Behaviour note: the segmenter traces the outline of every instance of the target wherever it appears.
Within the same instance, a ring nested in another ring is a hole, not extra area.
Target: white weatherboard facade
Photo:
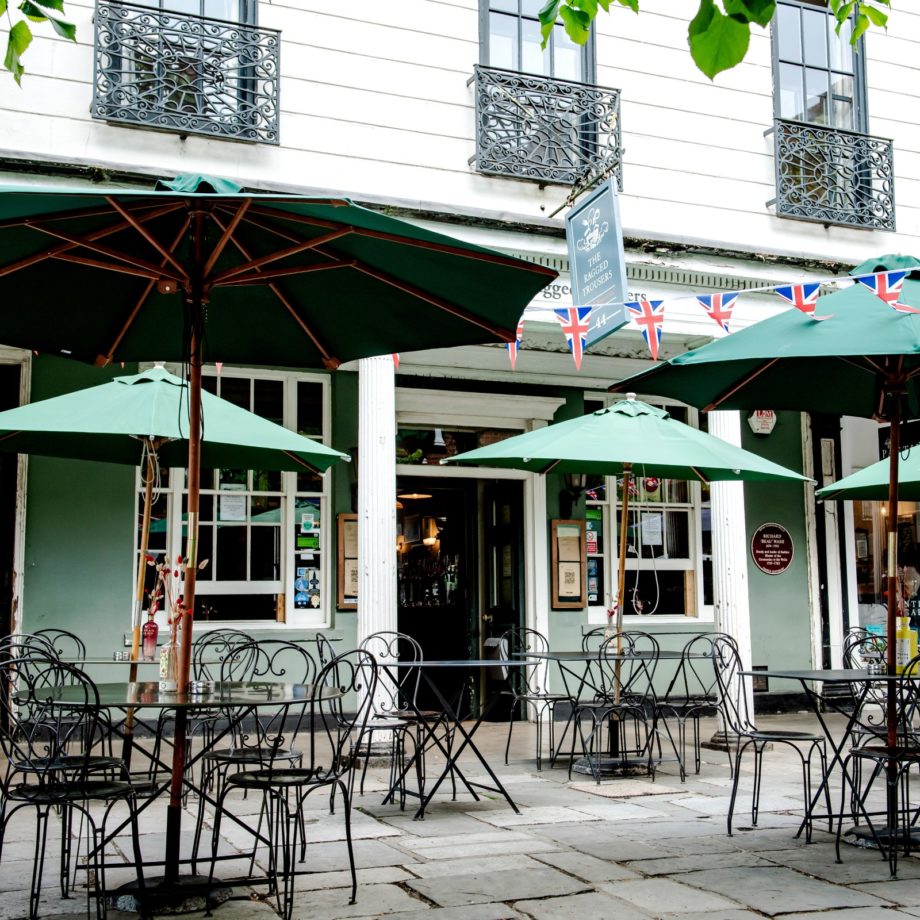
[[[487,1],[435,0],[258,2],[257,25],[281,31],[279,144],[246,143],[110,123],[91,117],[94,84],[94,6],[71,0],[66,9],[78,28],[75,45],[37,26],[21,91],[9,81],[0,99],[4,129],[0,152],[5,184],[136,183],[182,172],[229,176],[248,188],[344,195],[445,232],[553,266],[561,275],[528,309],[523,346],[512,374],[504,348],[483,346],[401,356],[393,393],[385,393],[380,404],[395,412],[396,427],[521,430],[548,423],[566,400],[569,416],[605,398],[609,384],[647,365],[649,355],[637,328],[626,328],[587,353],[577,372],[551,311],[570,302],[562,212],[570,186],[480,174],[475,166],[477,113],[474,67],[486,60]],[[701,310],[691,295],[834,277],[858,262],[885,253],[920,253],[920,9],[895,0],[888,32],[872,28],[859,53],[866,80],[860,110],[868,136],[893,139],[896,232],[781,218],[766,203],[777,195],[774,144],[774,45],[770,30],[754,29],[746,61],[711,82],[693,66],[686,43],[688,4],[646,0],[638,17],[617,5],[597,19],[590,67],[591,83],[619,91],[622,188],[620,200],[630,293],[667,301],[661,356],[666,357],[724,334]],[[521,595],[516,601],[526,623],[550,632],[561,643],[577,642],[579,629],[604,621],[604,596],[577,617],[552,611],[546,519],[559,516],[544,481],[532,476],[503,477],[398,463],[397,480],[414,475],[447,481],[521,481]],[[739,489],[714,490],[711,503],[693,486],[674,512],[687,515],[688,570],[681,614],[626,617],[631,624],[707,624],[732,595],[725,583],[727,560],[737,570],[744,519],[718,506]],[[291,622],[261,627],[332,626],[352,638],[384,626],[397,627],[393,603],[354,618],[338,608],[334,594],[335,555],[325,535],[322,602]],[[361,573],[378,571],[366,554],[390,552],[395,537],[392,510],[385,501],[373,515],[359,498]],[[349,425],[374,437],[359,444],[361,461],[395,448],[371,422],[379,411],[369,379]],[[813,660],[821,655],[821,578],[801,578],[804,642]],[[830,636],[840,645],[843,597],[856,606],[851,509],[839,549],[850,576],[836,589]],[[806,492],[792,494],[802,543],[796,560],[813,560],[826,551]],[[742,294],[734,318],[738,328],[783,308],[773,293]],[[323,535],[333,534],[332,514],[350,509],[343,490],[323,492]],[[801,468],[810,439],[797,434],[775,459]],[[735,552],[714,555],[704,534],[706,519],[714,530],[713,547],[732,538]],[[410,396],[414,387],[442,392],[421,410]],[[383,579],[358,588],[367,596],[393,581],[388,568]],[[481,631],[470,641],[482,643],[488,614],[481,608]],[[712,598],[703,569],[715,565]],[[716,622],[730,624],[734,615],[722,608]],[[467,391],[480,396],[450,410]],[[478,597],[489,594],[480,571]],[[607,544],[616,539],[607,513]],[[28,618],[28,577],[22,600]],[[359,482],[376,482],[366,468]]]

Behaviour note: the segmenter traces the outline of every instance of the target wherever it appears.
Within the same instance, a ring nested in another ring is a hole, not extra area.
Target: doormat
[[[677,794],[681,793],[681,789],[664,785],[657,782],[645,782],[633,780],[624,780],[614,779],[609,782],[598,784],[594,782],[571,782],[566,785],[571,789],[607,798],[625,798],[652,795]]]

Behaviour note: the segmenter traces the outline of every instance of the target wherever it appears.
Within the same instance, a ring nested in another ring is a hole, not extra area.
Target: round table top
[[[754,676],[831,683],[847,683],[882,682],[906,680],[920,680],[920,674],[909,677],[899,674],[875,674],[863,669],[790,670],[780,669],[765,670],[740,672],[746,676]]]
[[[204,708],[273,705],[301,702],[315,697],[325,700],[341,698],[344,694],[341,689],[334,687],[321,687],[317,695],[315,685],[265,681],[249,682],[218,683],[212,692],[194,696],[187,693],[161,692],[157,681],[126,683],[100,683],[96,685],[101,706],[108,708]],[[55,701],[72,705],[85,704],[85,695],[82,687],[64,686],[52,688]]]
[[[538,662],[524,659],[505,660],[501,659],[453,659],[449,660],[422,660],[414,661],[386,660],[381,662],[381,666],[407,668],[465,668],[488,667],[506,667],[530,665],[534,665]]]
[[[520,652],[521,656],[563,662],[571,661],[578,662],[598,661],[601,650],[585,651],[550,651],[542,652],[534,651]],[[604,655],[605,659],[638,660],[678,660],[685,657],[681,651],[661,650],[656,654],[647,651],[615,653],[608,653]],[[685,656],[693,658],[706,658],[711,657],[703,653]]]

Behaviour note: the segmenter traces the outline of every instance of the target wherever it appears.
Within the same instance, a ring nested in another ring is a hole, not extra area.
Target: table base
[[[639,760],[621,757],[592,757],[589,761],[588,757],[582,756],[572,764],[572,772],[590,776],[623,776],[648,775],[652,772],[647,760]]]
[[[222,904],[231,897],[232,891],[227,882],[220,879],[209,880],[207,876],[191,875],[168,880],[164,877],[145,878],[144,889],[136,882],[130,882],[116,889],[109,897],[110,905],[113,909],[130,913],[139,913],[145,917],[152,915],[175,915],[198,911],[209,910]]]
[[[896,828],[894,832],[889,828],[878,828],[874,830],[862,825],[843,832],[842,839],[857,846],[874,849],[880,849],[879,844],[887,849],[893,837],[896,842],[896,846],[904,850],[909,840],[911,851],[920,850],[920,827],[915,827],[907,831],[904,827]]]

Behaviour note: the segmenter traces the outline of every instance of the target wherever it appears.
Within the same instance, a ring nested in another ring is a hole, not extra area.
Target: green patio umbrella
[[[615,384],[611,389],[668,395],[705,410],[770,408],[878,418],[891,424],[888,488],[887,544],[888,554],[888,636],[895,635],[897,583],[897,516],[900,428],[903,417],[920,415],[920,314],[895,310],[860,283],[820,298],[815,312],[826,318],[818,321],[793,308]],[[920,260],[910,256],[891,255],[865,261],[850,272],[854,277],[885,271],[907,271],[898,302],[920,310]],[[887,718],[889,748],[895,748],[897,732],[895,686],[890,683]],[[895,666],[895,642],[888,645],[888,668],[893,674]]]
[[[144,583],[144,562],[146,554],[155,465],[180,467],[186,464],[189,438],[188,407],[188,384],[159,366],[139,374],[115,378],[107,383],[0,412],[0,451],[137,465],[146,464],[145,499],[133,624],[132,663],[137,660]],[[201,446],[201,465],[208,468],[267,469],[286,471],[312,470],[321,473],[347,456],[204,391],[202,395],[202,411],[206,419]],[[132,664],[132,681],[136,664]]]
[[[707,482],[715,480],[806,481],[806,477],[674,419],[664,410],[636,400],[633,393],[625,400],[587,415],[536,429],[472,451],[447,458],[441,462],[520,469],[543,474],[550,472],[623,476],[620,534],[626,534],[630,479],[633,474]],[[621,632],[625,590],[626,539],[620,539],[619,546],[617,633]]]
[[[184,690],[189,674],[197,563],[200,472],[202,362],[334,369],[345,361],[388,353],[512,339],[523,308],[557,273],[550,269],[451,238],[359,206],[343,198],[319,198],[247,192],[231,181],[204,176],[181,176],[150,189],[118,188],[0,187],[0,303],[0,343],[107,365],[114,361],[168,360],[187,365],[189,384],[188,517],[187,570],[179,687]],[[166,877],[171,883],[178,875],[185,726],[184,708],[176,718],[173,776],[167,820]]]
[[[888,499],[890,466],[890,461],[886,458],[865,468],[826,486],[816,491],[816,496],[823,500],[856,500],[883,501]],[[898,461],[898,500],[920,500],[920,451],[911,451],[908,457],[901,455]]]

